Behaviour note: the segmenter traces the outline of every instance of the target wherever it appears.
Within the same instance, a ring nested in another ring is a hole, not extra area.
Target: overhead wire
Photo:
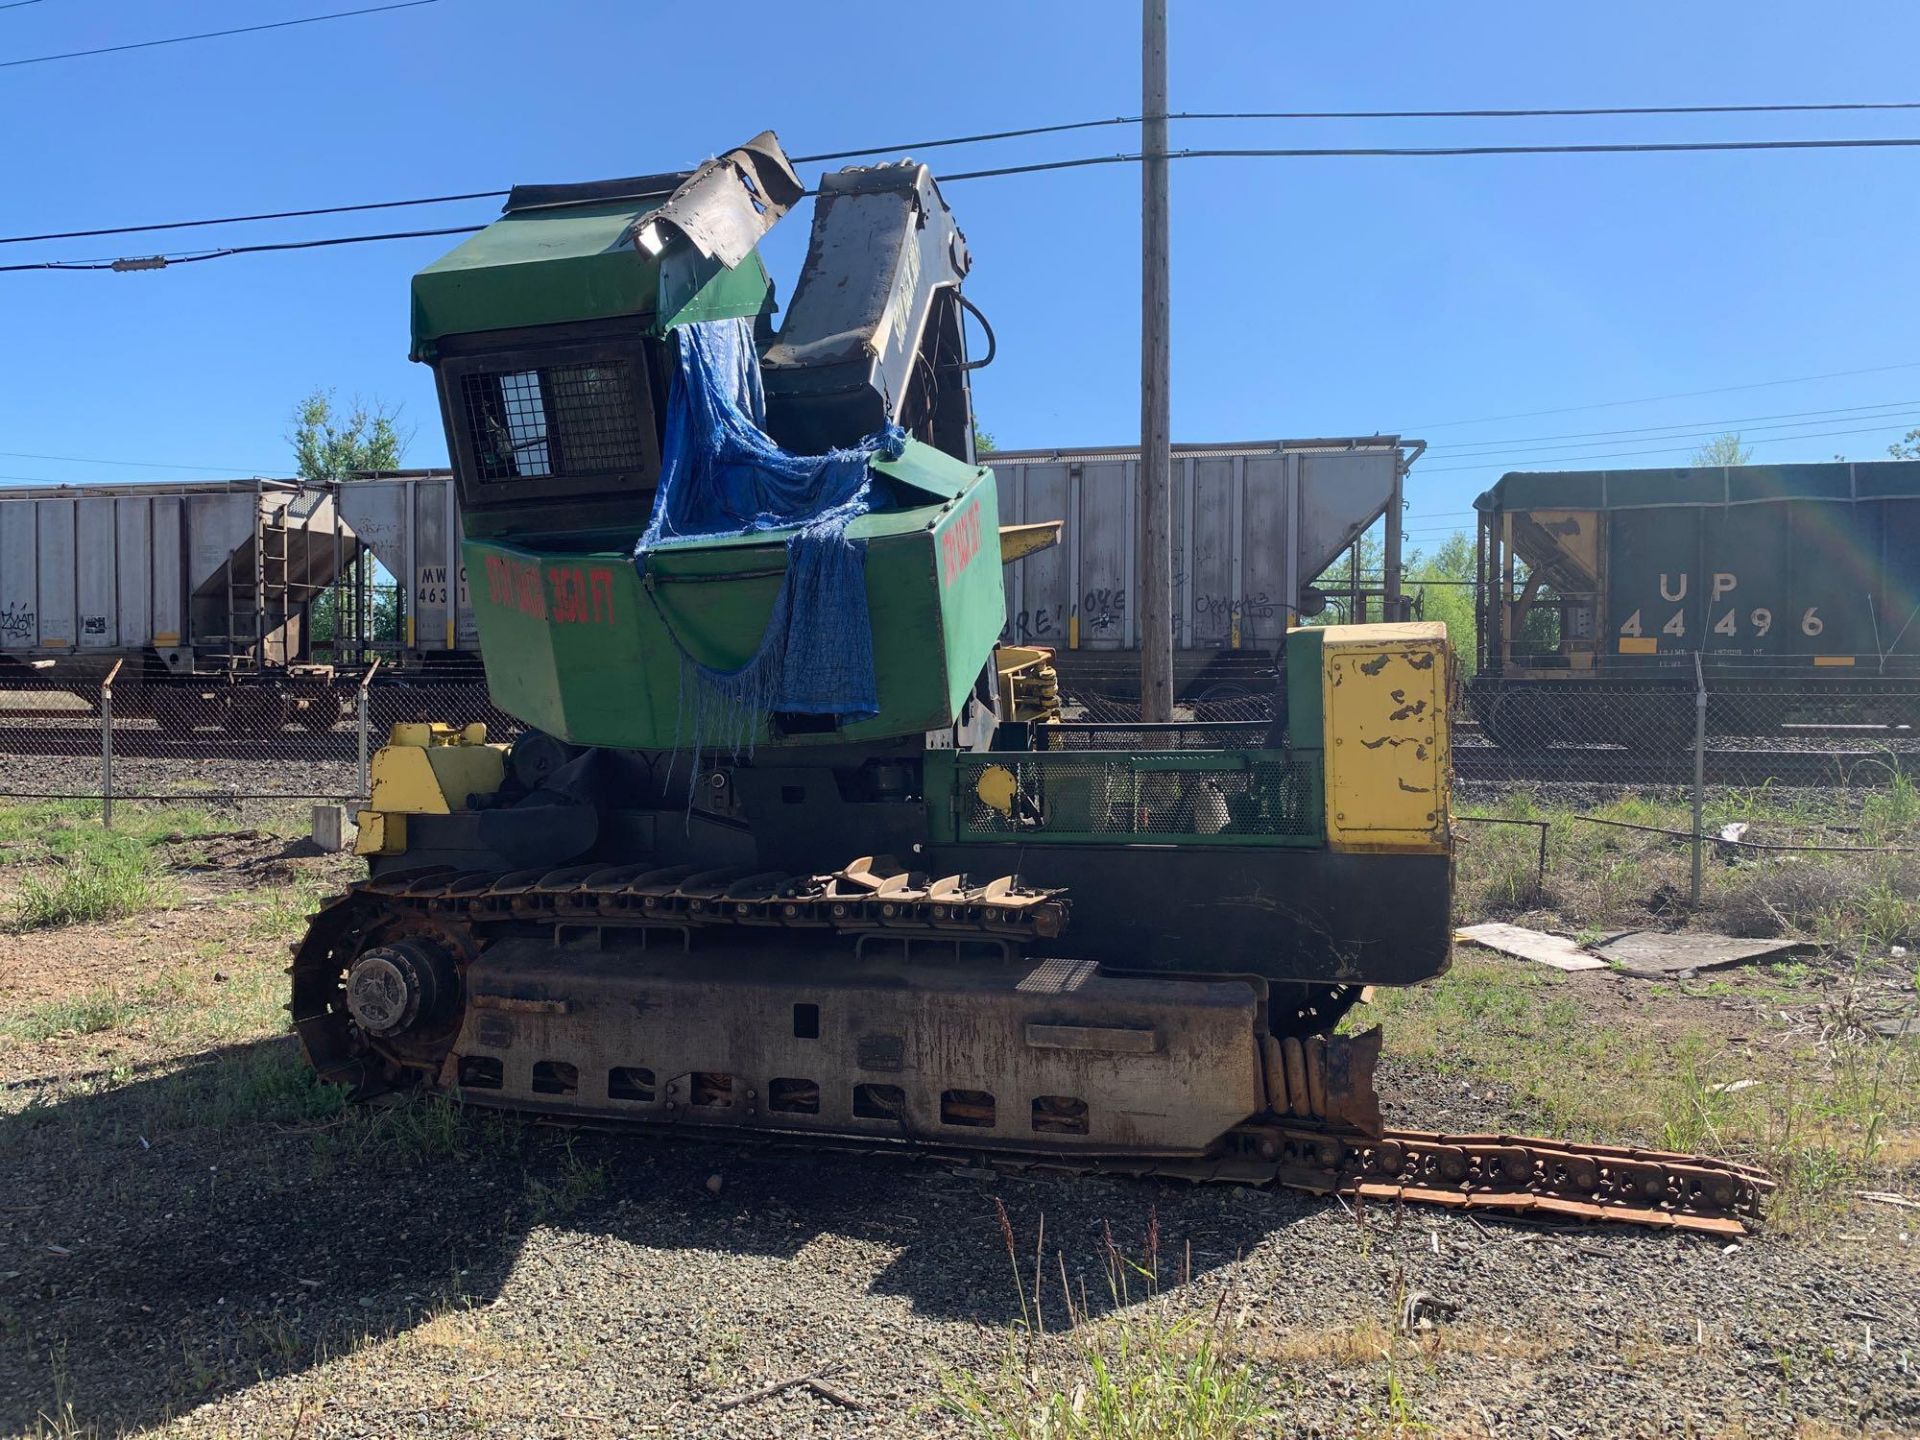
[[[1920,101],[1887,102],[1777,103],[1627,107],[1576,107],[1431,110],[1174,112],[1166,115],[1167,122],[1218,121],[1277,121],[1532,118],[1878,111],[1920,111]],[[1145,116],[1133,115],[1059,123],[894,144],[838,150],[791,157],[795,163],[813,163],[881,153],[905,152],[1142,123]]]
[[[1471,458],[1475,453],[1504,454],[1521,447],[1551,442],[1585,440],[1589,443],[1556,448],[1580,449],[1616,443],[1629,438],[1652,440],[1714,434],[1736,425],[1767,429],[1807,423],[1817,419],[1850,416],[1870,418],[1867,412],[1897,413],[1920,406],[1920,400],[1901,400],[1874,404],[1743,417],[1714,421],[1679,422],[1600,432],[1576,432],[1554,436],[1521,437],[1430,446],[1428,452],[1450,459]]]
[[[1798,377],[1747,383],[1624,400],[1600,402],[1484,417],[1401,427],[1397,433],[1420,434],[1437,430],[1515,419],[1524,419],[1610,408],[1621,408],[1670,400],[1692,398],[1766,388],[1920,368],[1920,360]]]
[[[1421,466],[1421,474],[1432,474],[1462,471],[1499,469],[1504,464],[1524,467],[1553,463],[1556,459],[1584,462],[1599,459],[1632,457],[1648,455],[1680,453],[1697,447],[1683,444],[1675,446],[1650,449],[1633,449],[1610,451],[1593,454],[1560,456],[1548,455],[1519,458],[1506,462],[1490,457],[1478,463],[1438,466]],[[1819,430],[1790,435],[1764,436],[1747,443],[1758,446],[1796,440],[1886,432],[1889,426],[1883,424],[1858,428]]]
[[[1560,144],[1399,147],[1271,147],[1187,148],[1165,152],[1165,159],[1266,158],[1431,158],[1526,155],[1694,153],[1716,152],[1920,148],[1920,137],[1870,137],[1787,140],[1747,140],[1668,142],[1607,142]],[[941,183],[1087,167],[1139,162],[1147,158],[1145,152],[1125,152],[1107,156],[1092,156],[942,175]]]
[[[0,69],[9,68],[153,48],[237,35],[261,32],[435,4],[440,0],[391,0],[387,3],[356,9],[206,32],[0,61]]]
[[[321,238],[309,240],[265,243],[151,257],[135,257],[74,262],[34,262],[0,265],[0,273],[46,270],[115,270],[122,271],[156,269],[247,254],[314,249],[362,243],[475,233],[487,227],[482,224],[417,230]]]
[[[1190,149],[1168,152],[1169,158],[1268,157],[1272,158],[1449,156],[1550,153],[1625,153],[1643,150],[1667,150],[1920,145],[1920,139],[1749,141],[1545,146],[1247,149]],[[1777,105],[1672,107],[1598,107],[1558,110],[1355,112],[1184,112],[1168,116],[1169,121],[1337,118],[1410,118],[1563,115],[1738,113],[1786,111],[1920,110],[1918,101]],[[506,188],[205,218],[1,236],[0,245],[246,223],[502,198],[511,193]],[[942,138],[901,145],[877,146],[789,157],[796,164],[985,142],[1139,122],[1140,116],[1068,122]],[[1139,161],[1143,155],[1123,153],[943,175],[942,180],[960,180]],[[406,0],[412,4],[435,3],[431,0]]]
[[[1424,158],[1499,155],[1692,152],[1880,148],[1920,148],[1920,138],[1883,138],[1564,145],[1377,148],[1373,147],[1187,149],[1167,152],[1167,159],[1246,158]],[[231,256],[476,232],[485,226],[469,226],[331,237],[305,241],[240,246],[112,260],[35,262],[0,266],[0,273],[46,270],[142,270]],[[942,176],[943,183],[1141,161],[1145,154],[1135,152],[992,168]],[[433,3],[429,0],[408,0],[412,3]]]
[[[14,452],[0,451],[0,457],[33,459],[50,461],[141,468],[157,468],[188,471],[222,471],[250,476],[261,475],[268,472],[259,467],[236,467],[223,465],[130,461],[33,452]],[[6,479],[29,479],[34,477],[0,477]]]

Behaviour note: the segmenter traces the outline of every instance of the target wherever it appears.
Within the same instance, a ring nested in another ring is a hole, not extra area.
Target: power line
[[[1856,406],[1735,418],[1730,420],[1686,422],[1598,432],[1581,432],[1552,436],[1519,437],[1514,439],[1464,442],[1458,446],[1433,446],[1429,452],[1451,459],[1469,458],[1478,453],[1502,454],[1517,447],[1553,441],[1576,441],[1594,437],[1588,443],[1566,447],[1576,449],[1621,442],[1625,438],[1647,439],[1686,438],[1691,435],[1713,436],[1732,424],[1762,428],[1782,428],[1823,418],[1849,416],[1872,418],[1865,412],[1887,412],[1892,415],[1920,405],[1920,399]]]
[[[1581,412],[1605,408],[1620,408],[1666,401],[1843,378],[1920,368],[1920,361],[1915,361],[1800,377],[1749,383],[1625,400],[1602,402],[1454,421],[1402,427],[1397,433],[1416,434],[1447,428]]]
[[[1251,158],[1427,158],[1508,155],[1605,154],[1905,148],[1920,148],[1920,137],[1706,142],[1618,143],[1580,145],[1187,149],[1167,152],[1166,159]],[[239,255],[476,232],[486,226],[471,226],[347,236],[87,262],[38,262],[0,266],[0,273],[40,270],[128,270],[165,268],[169,265]],[[1145,154],[1134,152],[993,168],[941,176],[943,183],[1143,161]],[[378,202],[381,207],[428,202]],[[405,0],[405,4],[437,3],[437,0]]]
[[[388,201],[368,202],[211,218],[0,237],[0,245],[182,229],[370,211],[505,197],[510,191],[492,190]]]
[[[1664,108],[1560,109],[1466,109],[1421,111],[1192,111],[1166,117],[1175,121],[1212,121],[1216,119],[1378,119],[1384,117],[1474,117],[1478,115],[1664,115],[1668,113],[1719,113],[1723,111],[1806,111],[1810,109],[1920,109],[1920,99],[1849,106],[1668,106]],[[38,240],[82,240],[106,234],[138,234],[152,230],[174,230],[330,215],[349,215],[373,209],[402,209],[408,205],[445,205],[466,200],[504,200],[508,190],[466,190],[458,194],[289,209],[184,221],[160,221],[151,225],[111,225],[90,230],[47,230],[41,234],[0,235],[0,246],[15,246]],[[1111,125],[1135,125],[1141,117],[1120,117],[1024,127],[1015,131],[986,131],[892,146],[869,146],[863,150],[830,150],[814,156],[792,156],[795,165],[908,150],[927,150]],[[1425,150],[1184,150],[1168,153],[1176,159],[1217,156],[1457,156],[1471,154],[1554,154],[1554,146],[1479,146],[1475,148],[1429,148]],[[1035,170],[1135,162],[1136,156],[1098,156],[938,177],[944,180],[970,180],[993,175],[1023,175]],[[1754,143],[1761,144],[1852,144],[1848,142],[1791,141]],[[1892,140],[1884,144],[1920,144],[1914,140]],[[430,4],[431,0],[408,0],[413,4]],[[294,26],[308,21],[283,21]]]
[[[1677,106],[1477,109],[1437,110],[1178,112],[1165,117],[1169,122],[1530,118],[1876,111],[1907,111],[1920,109],[1920,101],[1891,102],[1783,103]],[[883,153],[914,151],[1141,123],[1142,115],[1068,122],[791,157],[794,163],[811,163]]]
[[[1920,109],[1920,101],[1777,105],[1584,108],[1580,109],[1334,112],[1187,112],[1167,117],[1174,121],[1364,118],[1454,118],[1575,115],[1622,115]],[[506,197],[511,192],[503,189],[239,215],[0,237],[0,245],[279,220]],[[1533,147],[1443,147],[1406,149],[1190,150],[1169,152],[1171,158],[1203,158],[1234,155],[1279,157],[1390,156],[1540,153],[1707,148],[1711,146],[1669,146]],[[899,151],[921,150],[1136,123],[1140,116],[1070,122],[790,157],[794,164],[803,164]],[[1100,164],[1129,163],[1143,158],[1137,154],[1122,154],[942,176],[953,180]],[[1770,146],[1920,143],[1920,141],[1724,142],[1729,145]],[[430,0],[407,0],[411,4],[434,3]]]
[[[1580,461],[1678,453],[1697,447],[1681,445],[1664,448],[1614,451],[1597,454],[1558,457],[1549,455],[1532,457],[1523,462],[1529,466],[1553,463],[1557,459]],[[1858,428],[1812,431],[1799,434],[1763,437],[1750,443],[1757,446],[1805,439],[1887,432],[1887,424]],[[1421,468],[1421,474],[1432,474],[1468,470],[1484,470],[1502,468],[1502,463],[1490,457],[1483,463]]]
[[[0,458],[23,458],[85,464],[192,471],[222,471],[250,476],[262,475],[268,472],[257,467],[235,467],[220,465],[195,465],[160,462],[143,462],[27,452],[0,452]],[[0,477],[11,479],[24,479],[32,477]],[[68,483],[57,481],[49,481],[46,483]]]
[[[42,3],[42,0],[9,0],[10,3],[0,4],[0,11],[9,10],[15,8],[21,8],[27,5]]]
[[[0,266],[0,273],[43,270],[116,271],[153,270],[238,255],[323,248],[373,242],[475,233],[485,228],[483,224],[432,229],[332,237],[309,240],[267,243],[169,255],[75,262],[31,262]]]
[[[116,53],[279,29],[398,10],[435,3],[439,0],[393,0],[389,3],[365,8],[207,32],[1,61],[0,68],[8,68]],[[16,3],[33,3],[33,0],[16,0]]]
[[[1168,152],[1168,159],[1257,158],[1431,158],[1523,155],[1684,153],[1840,149],[1920,148],[1920,137],[1757,140],[1674,142],[1619,142],[1560,144],[1411,147],[1282,147],[1182,149]],[[1138,162],[1145,158],[1142,153],[1133,152],[995,168],[940,176],[941,183],[1084,167]]]

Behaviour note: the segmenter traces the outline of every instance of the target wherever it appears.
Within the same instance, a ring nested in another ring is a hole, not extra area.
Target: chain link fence
[[[377,670],[364,680],[333,684],[266,678],[143,681],[116,674],[76,681],[35,675],[0,679],[0,797],[16,799],[88,799],[104,801],[108,815],[115,800],[200,801],[269,800],[355,803],[367,796],[369,759],[399,721],[486,722],[490,738],[509,739],[524,727],[492,705],[478,676],[382,677]]]

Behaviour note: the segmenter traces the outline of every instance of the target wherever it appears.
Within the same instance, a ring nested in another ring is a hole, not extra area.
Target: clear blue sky
[[[1762,446],[1757,459],[1873,458],[1919,418],[1920,353],[1915,337],[1917,151],[1407,160],[1188,161],[1173,166],[1174,436],[1187,441],[1398,431],[1433,441],[1412,488],[1415,540],[1434,539],[1496,475],[1568,448],[1532,437],[1666,425],[1776,435],[1748,417],[1905,403],[1893,418],[1811,417],[1800,430],[1856,430]],[[22,233],[592,178],[682,166],[771,126],[795,154],[1138,111],[1138,9],[1132,0],[951,5],[743,3],[709,7],[598,0],[443,0],[411,10],[130,53],[0,69],[0,131],[10,138],[0,230]],[[455,241],[422,240],[210,262],[157,273],[1,274],[0,451],[87,457],[89,464],[0,454],[0,476],[66,482],[287,472],[288,411],[314,385],[402,404],[414,430],[408,463],[445,460],[428,372],[406,360],[408,276]],[[1908,0],[1815,7],[1741,2],[1315,6],[1172,0],[1172,109],[1350,109],[1912,99],[1920,10]],[[1003,447],[1129,442],[1137,438],[1138,178],[1127,167],[953,184],[947,194],[976,256],[968,292],[996,324],[1001,358],[975,378],[978,411]],[[1920,134],[1913,114],[1176,126],[1175,144],[1345,145]],[[367,0],[46,0],[0,12],[0,60],[353,8]],[[0,249],[0,260],[86,258],[487,219],[480,204]],[[1137,133],[1119,129],[929,153],[937,171],[1136,148]],[[1520,419],[1487,418],[1896,365],[1871,374]],[[1695,439],[1628,438],[1612,465],[1682,464]],[[776,279],[789,288],[811,217],[799,211],[768,242]]]

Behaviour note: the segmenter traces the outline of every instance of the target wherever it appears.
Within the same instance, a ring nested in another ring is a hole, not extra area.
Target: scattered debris
[[[1744,1078],[1739,1080],[1715,1084],[1708,1087],[1709,1093],[1726,1094],[1734,1094],[1757,1086],[1761,1084],[1759,1080],[1751,1078]]]
[[[73,1253],[70,1248],[49,1242],[45,1246],[46,1252],[59,1257],[70,1257]]]
[[[825,1379],[841,1368],[842,1362],[836,1361],[815,1371],[788,1377],[719,1401],[718,1408],[724,1411],[773,1396],[795,1387],[805,1387],[825,1399],[850,1409],[865,1409],[865,1404]]]
[[[709,1175],[705,1183],[705,1187],[709,1193],[717,1195],[721,1192],[724,1183],[721,1175],[717,1172]]]
[[[1872,1022],[1871,1029],[1878,1036],[1889,1039],[1920,1038],[1920,1017],[1909,1015],[1890,1019],[1883,1019]]]
[[[1743,839],[1749,828],[1748,822],[1736,821],[1724,825],[1719,832],[1719,840],[1731,843],[1737,843]]]
[[[1856,1193],[1857,1198],[1871,1202],[1920,1211],[1920,1201],[1890,1192],[1861,1191]]]
[[[1607,962],[1592,955],[1575,942],[1564,937],[1497,922],[1491,922],[1463,928],[1455,932],[1455,940],[1477,945],[1520,958],[1542,963],[1564,971],[1580,971],[1607,968]]]
[[[1437,1328],[1438,1322],[1455,1318],[1459,1309],[1458,1305],[1438,1299],[1428,1291],[1418,1290],[1410,1293],[1401,1306],[1400,1322],[1402,1333],[1410,1337],[1418,1332]]]
[[[1623,974],[1646,979],[1684,978],[1693,972],[1723,968],[1796,952],[1804,947],[1799,941],[1778,939],[1756,940],[1698,931],[1669,932],[1638,931],[1611,938],[1595,948],[1596,952]]]

